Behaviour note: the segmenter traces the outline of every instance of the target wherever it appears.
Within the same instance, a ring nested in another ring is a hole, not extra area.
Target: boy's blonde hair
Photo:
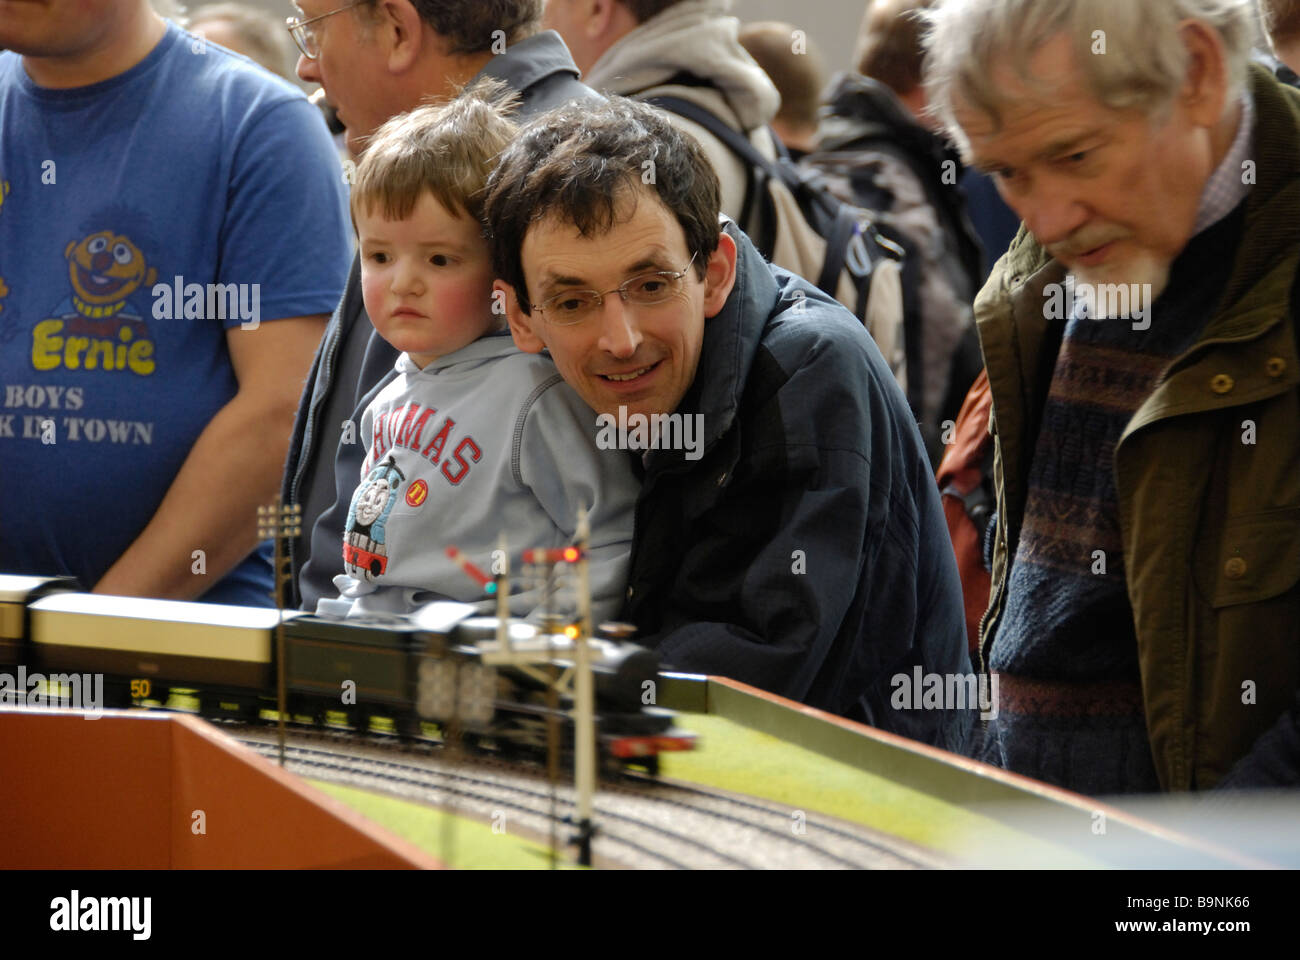
[[[354,230],[358,211],[368,214],[379,208],[387,220],[402,220],[409,217],[423,193],[430,192],[453,217],[470,216],[482,223],[484,186],[500,152],[515,138],[518,127],[509,117],[519,100],[502,82],[486,77],[451,101],[424,105],[386,121],[371,137],[355,173],[351,191],[351,208]]]

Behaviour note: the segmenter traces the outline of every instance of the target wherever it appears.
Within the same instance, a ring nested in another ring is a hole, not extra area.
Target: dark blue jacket
[[[740,249],[735,287],[721,313],[707,321],[697,375],[678,412],[703,415],[705,443],[703,458],[687,461],[684,451],[651,451],[637,508],[625,617],[641,627],[641,642],[659,648],[667,663],[680,670],[728,676],[826,710],[957,752],[970,732],[973,711],[893,708],[893,677],[921,673],[970,675],[961,588],[934,478],[907,401],[861,323],[811,283],[765,262],[742,231],[727,223]]]
[[[303,510],[302,536],[290,542],[295,604],[314,611],[317,598],[337,595],[331,577],[344,571],[340,545],[350,499],[359,479],[364,447],[359,431],[362,414],[373,396],[392,378],[398,353],[374,331],[363,305],[358,259],[354,261],[343,297],[327,327],[302,395],[289,451],[282,493],[286,503],[301,503]],[[579,72],[558,33],[548,30],[509,47],[506,53],[494,57],[478,75],[496,77],[521,94],[520,118],[524,121],[574,98],[600,98],[578,80]]]

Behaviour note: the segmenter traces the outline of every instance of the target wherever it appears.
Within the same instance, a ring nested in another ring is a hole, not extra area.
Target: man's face
[[[496,322],[492,310],[493,273],[489,247],[478,222],[469,216],[453,217],[430,192],[424,192],[408,219],[393,221],[383,217],[381,208],[357,214],[360,251],[363,300],[376,331],[395,348],[408,353],[421,369],[435,358],[455,352],[488,332]]]
[[[1180,94],[1167,121],[1130,111],[1116,111],[1099,103],[1086,85],[1066,35],[1060,35],[1044,46],[1030,63],[1037,98],[1006,67],[1001,69],[1000,87],[1010,94],[998,129],[984,112],[959,104],[955,116],[970,141],[975,165],[994,174],[1001,194],[1041,244],[1083,283],[1151,283],[1153,298],[1167,285],[1169,268],[1192,236],[1202,190],[1213,168],[1207,109],[1203,103],[1190,107]]]
[[[62,56],[80,52],[106,32],[109,24],[118,19],[118,0],[0,0],[0,50],[9,49],[25,56],[41,57]]]
[[[359,8],[341,11],[311,24],[320,52],[314,61],[300,55],[297,66],[298,76],[306,82],[320,84],[346,130],[348,148],[356,156],[363,150],[363,141],[388,119],[415,105],[402,103],[385,81],[384,54],[377,30],[371,29],[365,19],[367,12]],[[327,13],[345,5],[345,0],[297,0],[298,17],[304,20]]]
[[[721,311],[734,279],[734,244],[724,233],[702,281],[693,266],[685,275],[678,291],[665,302],[653,304],[625,303],[617,292],[604,295],[604,303],[582,321],[570,326],[555,325],[535,308],[525,317],[512,299],[508,306],[513,333],[520,348],[534,353],[546,347],[563,377],[596,412],[617,416],[621,406],[630,414],[670,413],[676,410],[694,379],[702,348],[705,320]],[[575,227],[550,216],[529,229],[520,252],[529,295],[534,305],[569,290],[588,289],[603,293],[616,288],[626,280],[652,272],[684,270],[691,258],[682,226],[649,188],[638,186],[621,200],[615,225],[606,235],[582,237]]]

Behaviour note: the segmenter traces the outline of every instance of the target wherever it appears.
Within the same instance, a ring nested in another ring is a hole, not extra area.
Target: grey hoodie
[[[295,590],[295,605],[315,610],[317,599],[335,594],[330,578],[342,569],[338,541],[361,461],[360,446],[340,443],[345,431],[353,429],[379,385],[391,378],[397,352],[376,333],[364,311],[358,260],[354,259],[351,273],[341,301],[327,327],[301,398],[288,453],[283,490],[283,501],[303,505],[303,534],[289,543]],[[526,120],[572,98],[600,98],[577,79],[578,71],[557,32],[545,31],[511,46],[491,60],[478,75],[496,77],[521,94],[520,118]]]
[[[484,590],[448,557],[445,549],[454,545],[483,572],[490,573],[500,531],[508,532],[511,571],[521,574],[520,555],[525,548],[557,548],[571,543],[580,504],[590,510],[590,571],[594,618],[611,620],[622,600],[632,533],[632,511],[639,489],[626,451],[597,449],[596,415],[562,379],[549,357],[519,352],[508,334],[489,335],[420,369],[403,353],[396,362],[396,378],[380,391],[361,417],[360,437],[366,453],[340,536],[343,546],[337,561],[340,600],[322,599],[318,612],[337,615],[404,614],[430,599],[482,600]],[[518,578],[511,606],[516,615],[528,615],[541,602],[537,590]],[[555,609],[573,609],[572,594]]]
[[[694,101],[737,129],[751,134],[751,140],[767,157],[775,154],[767,128],[780,106],[780,95],[768,77],[737,40],[739,20],[729,15],[732,0],[684,0],[646,21],[610,47],[590,69],[583,80],[598,91],[642,99],[671,95]],[[674,115],[673,122],[699,140],[722,183],[722,211],[738,221],[741,216],[747,176],[745,164],[699,125]],[[693,75],[699,82],[680,82],[683,74]]]

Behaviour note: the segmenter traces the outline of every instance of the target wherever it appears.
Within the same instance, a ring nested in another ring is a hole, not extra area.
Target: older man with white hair
[[[1300,281],[1300,96],[1249,63],[1250,0],[944,0],[929,15],[927,91],[932,105],[971,163],[991,173],[1024,227],[977,300],[976,315],[994,400],[996,523],[990,525],[993,587],[980,636],[982,668],[999,674],[1000,710],[984,733],[984,758],[1019,772],[1089,794],[1300,783],[1300,378],[1296,338]]]

